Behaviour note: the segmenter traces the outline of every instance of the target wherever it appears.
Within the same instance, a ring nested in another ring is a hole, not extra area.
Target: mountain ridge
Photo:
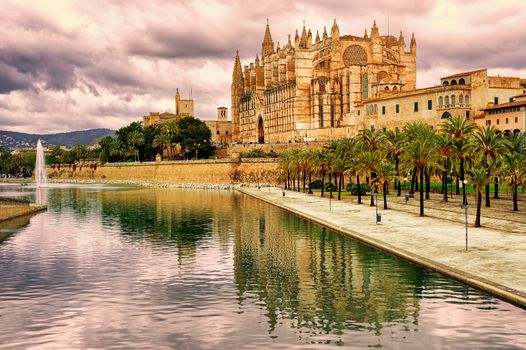
[[[0,130],[0,147],[12,149],[19,148],[35,148],[38,138],[42,140],[46,146],[62,146],[71,147],[76,144],[91,145],[95,144],[102,138],[106,136],[115,136],[115,130],[104,128],[98,128],[96,129],[92,129],[66,132],[49,134],[33,134]]]

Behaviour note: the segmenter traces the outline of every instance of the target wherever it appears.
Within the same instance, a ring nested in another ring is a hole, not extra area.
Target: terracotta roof
[[[509,107],[524,106],[526,106],[526,100],[522,100],[520,101],[516,101],[507,103],[499,104],[489,107],[481,109],[482,110],[492,110]]]
[[[526,93],[525,93],[518,95],[512,97],[515,98],[526,97]]]
[[[461,77],[470,75],[474,73],[485,71],[487,71],[487,69],[479,69],[477,70],[470,71],[466,72],[463,72],[451,75],[444,77],[440,78],[443,79],[447,79]]]

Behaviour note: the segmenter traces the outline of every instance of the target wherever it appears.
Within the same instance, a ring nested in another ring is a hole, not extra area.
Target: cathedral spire
[[[255,63],[256,67],[260,66],[260,62],[259,55],[257,54],[255,59]]]
[[[302,48],[306,48],[307,46],[307,33],[306,29],[305,24],[303,25],[302,34],[300,40],[300,47]]]
[[[364,36],[365,39],[368,39],[368,36],[367,29],[365,29]]]
[[[376,24],[376,22],[374,19],[373,26],[371,29],[371,39],[379,39],[379,33],[378,28]]]
[[[317,44],[320,40],[319,32],[317,31],[315,39],[315,41]]]
[[[264,37],[262,44],[262,56],[264,57],[270,54],[274,53],[274,46],[271,35],[268,20],[267,18],[267,22]]]
[[[233,82],[235,83],[242,82],[243,78],[243,74],[239,56],[239,51],[236,51],[236,55],[235,60],[233,72]]]
[[[334,19],[333,25],[331,29],[332,38],[335,39],[335,38],[339,38],[339,28],[336,22],[336,19]]]
[[[410,46],[410,49],[412,53],[415,53],[416,51],[416,40],[413,32],[412,34]]]

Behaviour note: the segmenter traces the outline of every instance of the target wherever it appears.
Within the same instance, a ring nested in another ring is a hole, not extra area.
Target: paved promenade
[[[436,216],[438,209],[433,210],[433,217],[420,217],[415,213],[399,209],[381,210],[382,220],[378,226],[375,222],[375,207],[369,207],[369,197],[364,197],[364,204],[360,205],[346,201],[333,200],[329,208],[329,199],[286,190],[284,197],[280,188],[258,188],[241,187],[239,191],[276,205],[386,251],[442,273],[507,300],[526,307],[526,233],[500,230],[493,227],[473,228],[474,216],[469,215],[469,245],[467,253],[465,249],[465,227],[461,216],[457,221],[447,217],[455,214],[445,213],[446,220]],[[464,215],[460,209],[458,215]],[[399,203],[396,207],[403,205]]]

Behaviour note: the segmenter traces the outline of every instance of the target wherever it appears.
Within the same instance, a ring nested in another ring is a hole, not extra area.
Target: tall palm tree
[[[127,140],[129,144],[129,145],[133,147],[135,151],[136,161],[140,161],[139,154],[139,146],[144,145],[145,141],[143,133],[137,130],[135,130],[128,134],[128,138]]]
[[[157,149],[161,154],[165,150],[167,150],[168,155],[170,156],[170,150],[172,146],[172,142],[170,136],[163,132],[161,132],[154,136],[152,143],[152,146]]]
[[[450,167],[451,143],[449,136],[445,134],[441,134],[436,136],[436,141],[439,147],[439,153],[443,159],[442,182],[443,201],[448,202],[447,180],[448,174]]]
[[[329,169],[330,161],[330,157],[328,149],[324,148],[316,151],[315,150],[313,167],[318,175],[321,175],[321,180],[322,184],[321,191],[321,196],[324,197],[324,183],[325,177]]]
[[[476,144],[476,153],[481,155],[481,165],[487,172],[487,177],[489,178],[496,175],[499,162],[501,157],[507,150],[506,145],[501,135],[494,126],[488,126],[484,127],[478,127],[475,131],[474,136]],[[490,183],[488,182],[485,188],[485,206],[490,208]],[[498,186],[498,180],[496,182],[496,186]]]
[[[397,189],[397,196],[401,196],[401,183],[400,178],[399,165],[400,157],[403,152],[403,136],[397,127],[394,131],[388,129],[385,133],[385,143],[384,148],[386,152],[388,158],[394,162],[396,174],[395,182],[395,186]]]
[[[395,165],[388,161],[384,159],[380,163],[376,169],[376,177],[375,181],[376,181],[382,185],[383,198],[384,204],[384,209],[388,209],[387,202],[387,197],[388,187],[393,178],[397,175],[397,171]]]
[[[485,160],[481,159],[470,169],[469,169],[467,173],[469,177],[475,191],[476,197],[476,203],[477,207],[476,212],[475,227],[481,227],[481,212],[482,194],[482,190],[486,185],[490,183],[491,179],[489,175],[489,171],[485,167]]]
[[[465,163],[473,148],[472,137],[474,131],[476,127],[471,121],[465,118],[459,116],[450,118],[444,123],[442,125],[443,132],[448,135],[452,142],[452,152],[455,158],[458,159],[460,166],[460,179],[462,182],[465,178]],[[463,204],[466,204],[466,189],[463,185]]]
[[[112,140],[110,146],[110,156],[119,158],[120,156],[124,155],[125,150],[124,144],[117,138],[116,138]]]
[[[375,205],[374,197],[374,193],[377,193],[376,182],[376,173],[379,165],[384,157],[380,150],[374,151],[364,151],[360,159],[364,170],[369,174],[371,174],[370,183],[371,190],[370,207]]]
[[[503,156],[504,173],[508,180],[512,188],[513,198],[513,211],[518,211],[518,186],[524,183],[526,179],[526,157],[524,154],[520,154],[516,152],[512,152]]]
[[[442,167],[439,163],[440,160],[439,155],[439,145],[431,138],[418,137],[406,143],[405,147],[405,151],[401,158],[402,163],[405,170],[409,170],[416,169],[420,175],[420,216],[424,216],[424,188],[423,184],[424,180],[424,173],[426,169],[433,167],[438,169],[442,169]]]

